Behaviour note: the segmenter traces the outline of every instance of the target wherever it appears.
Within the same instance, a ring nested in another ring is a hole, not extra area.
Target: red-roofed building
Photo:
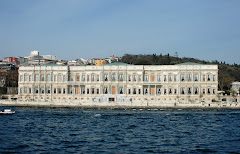
[[[10,62],[14,64],[18,64],[19,60],[19,57],[7,57],[3,59],[3,61],[8,62]]]

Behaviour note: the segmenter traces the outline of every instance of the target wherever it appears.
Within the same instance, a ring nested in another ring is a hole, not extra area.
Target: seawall
[[[16,101],[0,100],[0,106],[22,107],[51,107],[72,108],[114,108],[131,109],[135,109],[139,108],[144,109],[240,109],[240,102],[214,102],[208,103],[204,102],[192,103],[186,103],[178,102],[174,103],[170,102],[168,103],[164,102],[99,102],[85,101],[81,102],[77,101],[62,101],[54,102],[34,101]]]

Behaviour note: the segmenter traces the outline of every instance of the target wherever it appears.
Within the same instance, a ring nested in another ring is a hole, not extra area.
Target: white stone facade
[[[18,100],[25,100],[50,101],[77,101],[81,102],[86,101],[134,102],[202,102],[200,101],[211,102],[214,100],[218,100],[218,65],[104,65],[102,66],[23,66],[19,68],[19,79]]]

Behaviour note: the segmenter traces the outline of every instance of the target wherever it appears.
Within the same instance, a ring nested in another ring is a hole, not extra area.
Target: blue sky
[[[113,55],[122,56],[127,53],[130,54],[169,54],[173,56],[176,51],[180,57],[191,57],[210,61],[214,60],[223,61],[240,64],[240,0],[0,0],[0,59],[10,56],[28,56],[31,50],[39,50],[41,55],[45,55],[49,54],[56,55],[58,59],[63,59],[68,60],[80,58],[104,58]]]

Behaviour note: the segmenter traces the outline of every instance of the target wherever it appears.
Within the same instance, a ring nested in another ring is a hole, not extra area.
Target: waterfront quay
[[[18,101],[0,100],[0,106],[23,107],[50,107],[71,108],[109,108],[130,109],[240,109],[240,103],[238,102],[214,102],[210,103],[202,102],[194,103],[178,102],[174,103],[170,102],[122,102],[96,102],[88,101],[90,102],[84,101],[85,102],[71,101],[62,101],[52,102],[32,101]]]

